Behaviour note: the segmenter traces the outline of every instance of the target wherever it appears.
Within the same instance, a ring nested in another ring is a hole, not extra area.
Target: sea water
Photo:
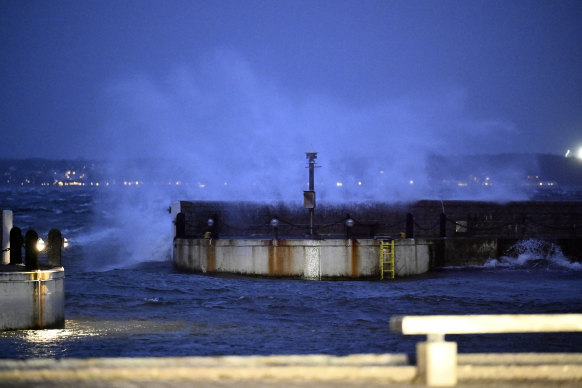
[[[105,189],[78,189],[63,190],[16,190],[0,192],[0,208],[14,210],[14,225],[25,231],[32,228],[44,237],[52,227],[59,228],[72,245],[62,253],[66,276],[66,328],[61,330],[25,330],[0,333],[0,358],[10,358],[226,355],[396,353],[414,353],[416,342],[423,340],[423,336],[403,336],[389,331],[389,320],[392,315],[528,313],[582,313],[582,266],[563,256],[558,248],[536,240],[525,241],[514,247],[511,256],[489,261],[483,266],[446,268],[418,276],[387,281],[310,281],[202,275],[179,272],[173,268],[169,255],[171,244],[171,219],[167,209],[173,199],[137,192],[112,194]],[[582,334],[560,333],[556,334],[519,334],[446,336],[458,342],[459,352],[582,352]]]

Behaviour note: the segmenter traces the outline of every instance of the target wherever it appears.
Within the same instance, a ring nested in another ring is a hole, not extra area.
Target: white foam
[[[506,267],[536,267],[540,266],[551,267],[555,267],[573,270],[582,270],[582,264],[578,262],[573,262],[564,255],[560,247],[554,243],[536,239],[527,239],[517,243],[510,248],[507,256],[502,256],[499,260],[491,259],[486,262],[484,266],[489,267],[505,266]]]

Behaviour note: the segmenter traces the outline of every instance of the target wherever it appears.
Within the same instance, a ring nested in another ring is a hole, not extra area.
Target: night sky
[[[0,102],[0,158],[106,158],[147,157],[171,159],[189,154],[188,165],[209,163],[225,171],[244,162],[253,168],[304,159],[304,151],[317,151],[329,159],[344,157],[370,157],[392,161],[432,154],[530,152],[561,154],[582,145],[582,1],[386,1],[167,1],[61,1],[4,0],[0,2]]]

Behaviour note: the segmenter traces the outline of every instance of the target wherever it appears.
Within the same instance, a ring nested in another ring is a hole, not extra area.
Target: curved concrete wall
[[[195,272],[221,273],[281,277],[291,277],[316,280],[321,279],[332,279],[351,278],[355,279],[380,278],[379,253],[379,240],[281,240],[221,239],[216,240],[206,239],[177,238],[174,242],[173,260],[176,267],[183,270]],[[406,276],[424,273],[429,270],[431,250],[430,243],[409,239],[395,241],[395,276]]]
[[[41,270],[25,271],[23,266],[3,266],[0,270],[0,330],[25,329],[64,328],[65,323],[64,308],[64,284],[65,276],[63,267]]]

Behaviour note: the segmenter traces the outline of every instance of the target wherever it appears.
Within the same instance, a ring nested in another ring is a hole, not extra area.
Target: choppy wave
[[[490,260],[485,267],[461,267],[427,273],[422,276],[383,281],[308,281],[206,276],[177,272],[169,262],[160,261],[171,240],[171,221],[167,213],[161,214],[162,207],[170,201],[156,196],[144,198],[136,190],[128,199],[93,194],[85,196],[79,190],[40,196],[32,193],[0,198],[0,202],[6,206],[17,204],[28,211],[15,213],[15,223],[21,227],[33,226],[43,230],[58,226],[70,240],[72,248],[62,254],[66,275],[66,330],[0,332],[0,358],[166,356],[247,354],[318,353],[334,354],[403,352],[414,353],[417,339],[390,332],[388,323],[391,315],[432,314],[533,313],[569,313],[582,311],[582,301],[577,292],[582,286],[580,264],[570,262],[555,245],[533,240],[522,241],[499,260]],[[465,336],[458,341],[463,352],[523,351],[575,352],[582,348],[582,334],[570,333],[559,335],[553,333],[549,339],[535,335],[501,337]],[[51,208],[64,209],[61,213],[44,211]],[[92,211],[76,212],[71,210],[89,207]]]

